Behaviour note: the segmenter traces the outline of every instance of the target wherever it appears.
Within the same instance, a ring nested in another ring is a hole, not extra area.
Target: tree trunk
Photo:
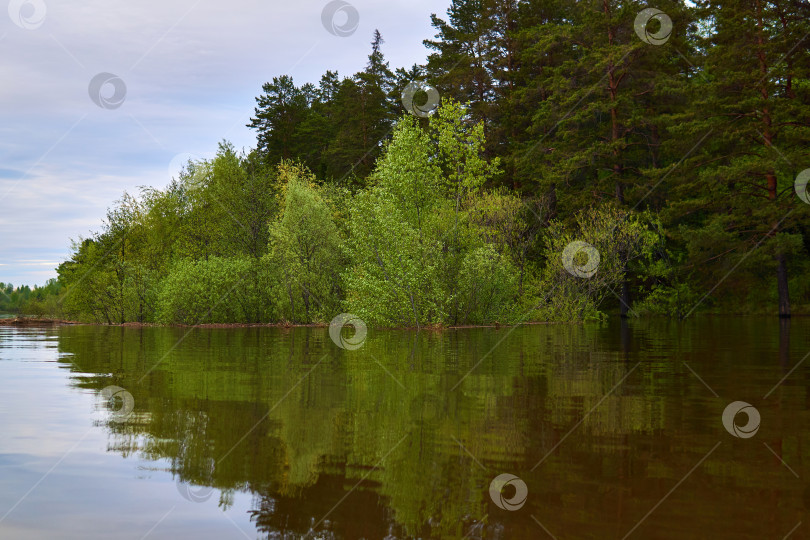
[[[629,285],[627,277],[627,270],[625,266],[624,271],[624,278],[622,282],[621,298],[620,305],[620,316],[627,319],[629,310],[630,302],[630,294]]]
[[[765,39],[763,35],[764,24],[763,19],[763,2],[759,0],[756,3],[757,27],[757,42],[758,48],[757,53],[760,71],[762,77],[759,90],[763,104],[761,113],[764,144],[767,148],[772,147],[775,136],[772,130],[772,122],[769,104],[769,95],[767,77],[769,69],[766,61],[765,50]],[[790,318],[790,304],[786,261],[783,252],[775,256],[777,264],[777,284],[779,301],[779,318]],[[769,170],[765,175],[766,179],[766,186],[769,201],[776,201],[778,197],[778,189],[777,176],[773,170]]]
[[[779,300],[779,318],[789,318],[791,314],[789,294],[787,269],[785,257],[782,253],[776,256],[777,264],[777,280]]]

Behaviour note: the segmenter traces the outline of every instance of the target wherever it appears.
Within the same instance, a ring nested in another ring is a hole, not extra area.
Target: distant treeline
[[[32,288],[26,285],[17,287],[10,283],[0,283],[0,312],[39,316],[60,311],[59,300],[61,285],[57,279],[49,279],[45,286],[40,287],[36,286]]]
[[[75,243],[72,258],[59,267],[58,315],[102,321],[211,322],[326,321],[346,310],[377,324],[411,326],[600,317],[604,313],[690,315],[697,311],[790,313],[810,307],[810,205],[799,174],[810,167],[810,6],[802,1],[658,3],[652,12],[640,2],[580,1],[454,0],[445,19],[432,16],[436,39],[424,42],[432,51],[425,65],[391,71],[384,57],[382,36],[376,31],[366,69],[346,79],[328,71],[317,85],[296,86],[288,75],[264,85],[250,126],[257,131],[257,148],[243,153],[222,142],[216,159],[191,163],[165,190],[143,189],[137,198],[127,194],[109,211],[102,231]],[[403,104],[402,93],[412,81],[423,81],[438,90],[442,105],[428,118],[415,117]]]

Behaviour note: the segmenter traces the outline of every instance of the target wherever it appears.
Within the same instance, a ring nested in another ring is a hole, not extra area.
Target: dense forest
[[[445,18],[432,15],[435,38],[424,42],[430,53],[425,64],[392,70],[384,57],[384,37],[375,31],[365,69],[347,78],[328,70],[317,84],[297,85],[289,75],[276,76],[262,87],[250,125],[257,133],[257,148],[242,152],[222,141],[215,159],[190,162],[166,188],[143,187],[137,196],[125,193],[108,212],[100,231],[74,242],[71,258],[58,267],[58,280],[18,297],[12,309],[104,323],[327,322],[340,312],[356,313],[370,324],[409,327],[601,318],[609,314],[688,317],[698,313],[807,313],[810,309],[810,205],[805,186],[810,166],[810,5],[799,0],[707,0],[687,4],[665,0],[652,9],[641,3],[615,0],[587,1],[453,0]],[[17,290],[10,286],[0,297],[0,310],[7,308]]]

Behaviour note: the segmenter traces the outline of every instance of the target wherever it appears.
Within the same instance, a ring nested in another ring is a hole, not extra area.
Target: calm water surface
[[[654,321],[578,326],[557,325],[439,332],[371,331],[363,347],[353,352],[336,347],[325,329],[214,329],[71,327],[38,329],[0,328],[0,539],[89,539],[396,538],[719,539],[810,538],[810,391],[810,362],[801,362],[810,350],[810,320],[723,318],[685,322]],[[723,411],[733,401],[746,401],[760,413],[760,428],[751,438],[735,437],[722,424]],[[491,497],[491,480],[507,472],[518,478]],[[101,390],[119,386],[111,399]]]

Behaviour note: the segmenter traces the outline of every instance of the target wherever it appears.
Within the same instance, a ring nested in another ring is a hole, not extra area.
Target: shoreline
[[[282,329],[305,328],[328,328],[330,323],[291,323],[287,322],[267,323],[206,323],[193,325],[176,323],[172,324],[130,322],[113,324],[75,321],[60,319],[40,318],[20,316],[6,318],[0,318],[0,327],[41,327],[64,326],[87,326],[133,328],[189,328],[212,329],[247,328],[278,328]],[[461,325],[445,326],[441,325],[411,326],[376,326],[375,329],[384,330],[413,330],[436,331],[491,328],[496,329],[520,326],[527,326],[561,324],[584,324],[585,321],[568,322],[552,321],[526,321],[518,323],[496,323],[477,325]],[[773,315],[736,313],[718,314],[704,314],[703,317],[769,317]],[[782,320],[789,320],[793,318],[804,318],[810,315],[801,313]],[[669,319],[678,322],[686,322],[670,317]],[[661,316],[656,318],[668,318]]]
[[[60,326],[76,326],[80,325],[91,326],[134,328],[145,328],[149,327],[162,328],[199,328],[203,329],[234,328],[328,328],[330,323],[206,323],[194,325],[128,322],[120,324],[114,324],[74,321],[59,319],[24,317],[18,317],[0,319],[0,326],[17,327]],[[414,326],[375,327],[378,329],[393,330],[419,330],[434,331],[485,328],[503,328],[519,326],[554,324],[568,324],[550,321],[529,321],[515,324],[495,323],[483,325],[466,325],[444,326],[431,325],[418,327]]]
[[[77,325],[86,324],[81,322],[58,319],[51,319],[27,317],[16,316],[9,318],[4,318],[0,319],[0,326],[14,326],[18,327],[37,326]]]

